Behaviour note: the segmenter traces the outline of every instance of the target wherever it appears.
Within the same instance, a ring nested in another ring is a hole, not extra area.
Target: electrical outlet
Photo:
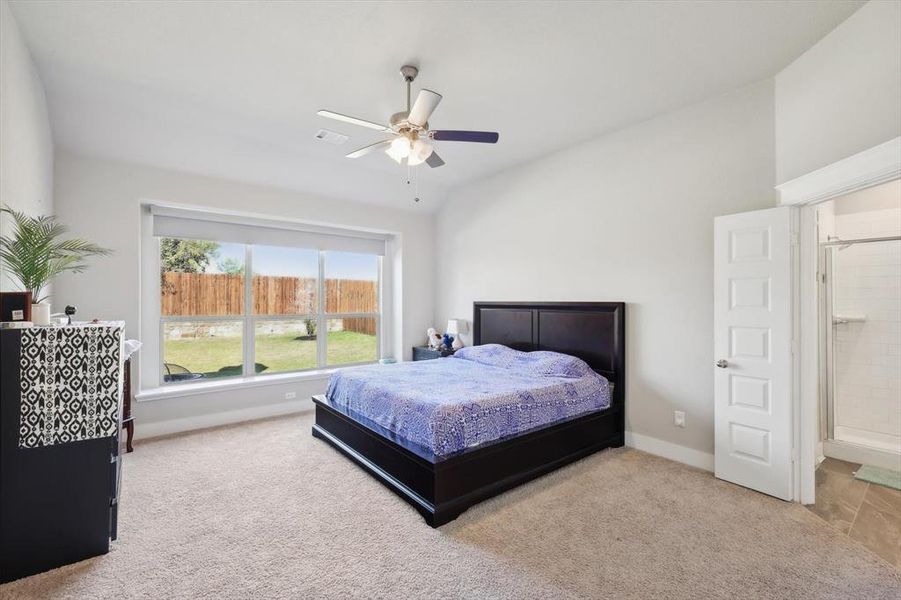
[[[685,411],[674,411],[674,425],[678,427],[685,428]]]
[[[292,392],[289,392],[285,393],[285,399],[288,400],[295,399],[296,397],[296,392],[290,391]]]

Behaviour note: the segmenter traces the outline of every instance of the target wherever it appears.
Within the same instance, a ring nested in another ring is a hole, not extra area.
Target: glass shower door
[[[832,439],[878,450],[901,454],[901,240],[865,241],[831,247],[827,252],[827,272],[831,271],[831,322],[826,325],[832,328],[830,409],[829,428]]]

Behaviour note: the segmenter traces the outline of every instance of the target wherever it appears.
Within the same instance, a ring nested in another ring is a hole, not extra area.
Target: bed
[[[517,303],[479,302],[474,305],[472,347],[459,351],[457,356],[393,366],[374,366],[343,370],[332,378],[327,394],[313,397],[316,413],[312,434],[333,446],[417,509],[429,525],[437,527],[452,520],[474,504],[604,448],[624,445],[624,303]]]

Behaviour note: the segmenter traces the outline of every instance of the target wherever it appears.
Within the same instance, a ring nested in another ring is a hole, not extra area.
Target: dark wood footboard
[[[431,527],[437,527],[454,519],[471,506],[523,483],[605,448],[623,445],[623,433],[619,428],[620,419],[617,411],[613,409],[588,415],[469,451],[436,463],[430,462],[332,408],[323,396],[313,396],[317,414],[312,435],[327,442],[363,468],[419,511]]]

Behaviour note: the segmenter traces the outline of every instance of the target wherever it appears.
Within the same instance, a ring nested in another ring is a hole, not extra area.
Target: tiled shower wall
[[[835,384],[834,397],[835,439],[901,453],[901,241],[859,243],[833,254],[833,316],[865,317],[865,322],[841,324],[834,327],[834,364]],[[898,235],[901,231],[901,209],[891,209],[835,216],[836,233],[841,240]]]

